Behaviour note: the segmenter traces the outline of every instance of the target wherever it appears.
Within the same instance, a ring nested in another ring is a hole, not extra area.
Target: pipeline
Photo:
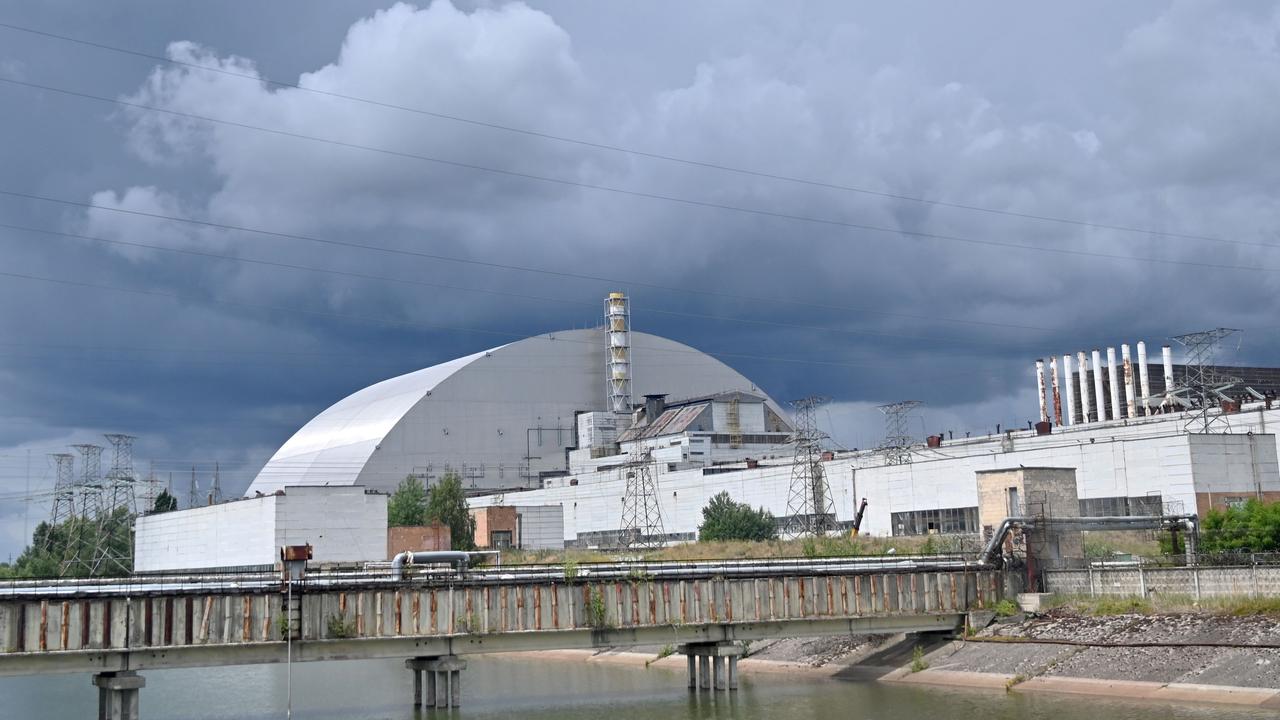
[[[406,551],[398,554],[393,558],[391,567],[398,574],[402,572],[406,564],[410,565],[419,564],[440,564],[449,563],[459,572],[464,571],[470,564],[471,554],[463,551],[428,551],[412,552]]]

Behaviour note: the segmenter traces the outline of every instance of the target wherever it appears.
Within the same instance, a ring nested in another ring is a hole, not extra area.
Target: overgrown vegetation
[[[774,515],[763,508],[754,509],[748,504],[734,501],[726,490],[712,497],[702,511],[703,521],[699,528],[699,541],[767,541],[776,539],[777,531]]]
[[[455,473],[449,472],[428,492],[426,515],[428,522],[439,522],[449,527],[453,550],[474,550],[475,521],[468,511],[461,478]]]
[[[1243,617],[1260,616],[1280,618],[1280,597],[1261,597],[1239,596],[1204,598],[1198,601],[1191,594],[1153,594],[1145,598],[1134,597],[1053,596],[1046,604],[1047,608],[1067,610],[1082,615],[1153,614],[1164,613],[1197,613],[1227,615]]]
[[[170,493],[167,489],[163,489],[155,499],[152,510],[152,514],[157,514],[175,511],[179,508],[177,498]]]
[[[1010,617],[1019,613],[1021,608],[1012,600],[1006,598],[997,602],[993,608],[994,611],[998,617]]]
[[[1243,506],[1224,509],[1209,509],[1201,520],[1200,550],[1207,553],[1226,552],[1274,552],[1280,549],[1280,502],[1266,503],[1251,498]]]
[[[647,667],[654,663],[672,655],[675,653],[675,647],[671,644],[667,644],[662,647],[654,658],[646,661],[645,665]]]
[[[289,636],[290,630],[290,622],[287,614],[280,614],[276,620],[276,626],[277,632],[281,640],[285,639]]]
[[[122,506],[101,520],[78,517],[71,518],[57,525],[42,521],[36,528],[30,544],[17,559],[0,577],[59,577],[116,576],[129,574],[132,569],[132,528],[135,515]],[[97,542],[100,533],[107,539],[103,550],[99,550]],[[105,561],[106,557],[121,558],[113,562]]]
[[[388,502],[388,527],[419,526],[427,524],[427,506],[426,491],[420,479],[413,475],[408,475],[399,485]]]
[[[571,582],[578,577],[578,561],[570,559],[565,561],[563,565],[563,571],[565,580]]]
[[[327,630],[327,637],[339,639],[353,638],[356,634],[356,624],[354,619],[348,620],[345,615],[339,614],[329,615],[326,622]]]
[[[589,592],[588,600],[586,609],[588,625],[596,629],[606,629],[610,627],[607,615],[607,609],[602,590],[597,587],[592,587]]]
[[[448,527],[450,531],[451,547],[456,550],[474,550],[475,521],[468,511],[461,479],[456,473],[449,472],[428,491],[417,476],[409,475],[399,485],[388,503],[388,525],[392,527],[403,526],[420,526],[438,522]]]
[[[918,645],[913,648],[912,659],[910,669],[912,673],[920,672],[928,668],[929,664],[924,659],[924,655],[922,647]]]

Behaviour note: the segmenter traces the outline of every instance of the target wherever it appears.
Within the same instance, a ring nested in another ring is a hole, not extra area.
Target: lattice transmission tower
[[[127,526],[131,522],[129,518],[137,512],[136,478],[132,462],[132,446],[135,436],[113,433],[104,435],[113,448],[111,467],[104,477],[102,506],[96,527],[96,533],[91,563],[91,572],[95,575],[128,573],[131,569],[130,546],[127,530],[121,535],[121,525]]]
[[[1214,404],[1212,400],[1220,392],[1239,382],[1239,378],[1228,376],[1221,372],[1216,363],[1216,357],[1223,341],[1240,330],[1228,328],[1218,328],[1175,336],[1171,339],[1183,346],[1185,354],[1184,377],[1180,390],[1186,390],[1191,398],[1199,402],[1198,412],[1187,422],[1185,428],[1188,432],[1207,433],[1228,429],[1228,423],[1221,413],[1210,413],[1210,407]]]
[[[817,428],[816,409],[826,402],[826,398],[812,396],[793,402],[795,429],[792,440],[794,445],[794,457],[788,495],[787,514],[784,523],[784,536],[795,537],[810,535],[821,536],[836,530],[836,517],[830,487],[821,464],[822,442],[828,436]]]
[[[74,472],[74,455],[67,453],[57,453],[49,455],[55,461],[55,478],[54,503],[50,520],[51,525],[58,525],[71,518],[76,516],[76,497],[78,488]]]
[[[103,512],[110,514],[120,507],[127,508],[130,514],[137,513],[136,477],[132,461],[132,446],[136,436],[114,433],[105,435],[113,449],[112,464],[105,477]]]
[[[913,399],[878,406],[878,409],[885,415],[886,435],[881,447],[886,459],[886,464],[891,465],[911,464],[912,459],[910,448],[915,441],[908,431],[908,414],[922,403]]]
[[[665,540],[656,476],[651,450],[634,452],[631,458],[621,469],[624,481],[623,509],[619,544],[628,548],[646,548],[662,546]]]
[[[96,519],[101,512],[103,499],[103,487],[101,475],[101,455],[104,448],[100,445],[90,444],[78,444],[70,446],[81,454],[81,470],[80,479],[77,485],[80,502],[78,506],[80,517],[88,519]]]

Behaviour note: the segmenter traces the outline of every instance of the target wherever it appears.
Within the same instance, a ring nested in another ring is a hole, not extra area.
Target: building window
[[[891,513],[892,533],[897,536],[910,535],[945,534],[975,534],[979,531],[977,506],[923,510]]]
[[[1087,517],[1146,516],[1159,516],[1163,514],[1163,500],[1161,494],[1130,497],[1125,496],[1081,499],[1079,503],[1081,515]]]

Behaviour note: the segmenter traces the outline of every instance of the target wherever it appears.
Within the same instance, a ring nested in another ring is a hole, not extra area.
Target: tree
[[[1201,524],[1200,550],[1204,552],[1274,552],[1280,549],[1280,502],[1265,503],[1252,498],[1241,507],[1232,507],[1221,510],[1212,508],[1205,514]]]
[[[449,527],[450,531],[452,548],[456,550],[474,550],[475,519],[469,514],[461,479],[456,473],[448,472],[429,492],[426,509],[426,519],[431,522],[439,522]]]
[[[776,539],[777,531],[774,516],[764,508],[752,509],[750,505],[733,501],[727,491],[723,491],[713,497],[702,510],[703,522],[699,528],[699,541],[745,540],[750,541],[764,541]]]
[[[420,479],[410,474],[401,482],[388,503],[388,523],[389,527],[406,526],[419,526],[427,524],[427,495]]]
[[[156,514],[175,511],[178,507],[177,499],[165,489],[155,499],[152,509],[152,514]]]

